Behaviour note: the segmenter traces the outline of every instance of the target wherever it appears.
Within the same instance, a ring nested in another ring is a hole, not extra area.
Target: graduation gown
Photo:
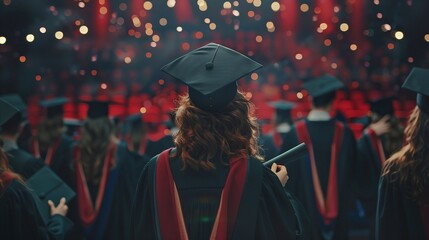
[[[359,173],[357,184],[357,195],[361,202],[370,225],[370,231],[371,239],[373,239],[375,232],[375,219],[377,204],[378,186],[380,175],[385,159],[385,151],[383,150],[382,139],[377,136],[371,129],[366,129],[359,140],[357,145],[358,153],[358,165]]]
[[[44,166],[44,163],[39,159],[34,158],[31,154],[21,149],[17,148],[14,148],[7,151],[6,152],[7,155],[9,160],[9,166],[14,172],[19,174],[26,179],[30,178],[30,177]]]
[[[71,153],[72,147],[74,142],[71,138],[64,134],[58,140],[49,147],[47,151],[42,151],[38,150],[39,148],[37,141],[33,141],[32,151],[35,156],[41,158],[45,164],[51,168],[60,178],[66,182],[70,182],[71,180],[70,172],[72,160],[71,158],[72,154]]]
[[[399,187],[397,182],[392,182],[390,174],[380,177],[379,190],[379,197],[377,209],[376,228],[376,240],[402,240],[406,239],[419,240],[429,240],[429,201],[425,201],[425,204],[420,204],[405,194],[403,190]]]
[[[146,157],[131,153],[124,142],[120,142],[116,147],[114,154],[114,163],[108,167],[104,188],[99,188],[99,185],[95,186],[91,184],[83,184],[82,180],[76,170],[76,162],[74,163],[73,186],[77,194],[76,198],[73,202],[73,211],[76,212],[74,219],[78,226],[75,230],[74,235],[74,239],[107,240],[128,239],[132,200],[134,197],[139,175],[148,161]],[[90,207],[91,203],[84,204],[86,200],[92,201],[92,206],[97,206],[97,197],[100,190],[104,191],[100,199],[100,206],[98,212],[94,213]],[[85,199],[84,191],[87,187],[90,199]],[[94,220],[87,221],[88,216]]]
[[[148,139],[147,142],[145,154],[147,157],[151,158],[162,152],[164,150],[174,146],[174,143],[173,138],[171,135],[167,135],[155,141],[155,140]]]
[[[73,224],[69,219],[60,215],[56,215],[52,216],[46,227],[38,211],[31,194],[27,188],[16,180],[12,180],[3,190],[0,189],[0,239],[19,240],[31,240],[63,239],[69,230],[72,228]]]
[[[241,200],[239,205],[233,232],[227,239],[314,239],[310,221],[299,203],[294,201],[294,206],[288,196],[293,199],[292,195],[287,195],[281,185],[276,175],[262,165],[259,161],[249,158],[246,179]],[[222,164],[220,159],[213,161],[216,166],[216,170],[196,172],[191,170],[182,171],[180,158],[176,157],[168,159],[171,171],[181,204],[179,209],[183,214],[184,223],[189,239],[209,239],[218,210],[223,189],[229,173],[229,167]],[[160,239],[160,231],[163,227],[160,223],[160,212],[156,210],[161,201],[154,196],[166,190],[157,188],[156,174],[158,166],[159,156],[155,156],[148,164],[143,171],[138,184],[137,193],[133,206],[131,222],[131,239]],[[293,207],[300,209],[299,220],[299,225]],[[171,238],[179,239],[178,235]],[[164,229],[169,229],[167,225]]]
[[[294,194],[308,212],[311,219],[318,225],[318,238],[323,239],[348,239],[348,224],[347,215],[350,197],[352,179],[355,168],[355,163],[356,145],[354,137],[351,131],[347,126],[343,124],[342,137],[341,143],[338,149],[336,172],[336,184],[332,184],[332,188],[328,187],[328,182],[330,182],[331,170],[331,151],[334,139],[334,133],[337,124],[342,124],[335,120],[317,121],[311,121],[307,120],[302,120],[305,125],[312,144],[315,158],[315,164],[322,194],[327,204],[330,204],[336,201],[336,218],[332,221],[326,223],[320,212],[316,198],[312,173],[311,162],[309,157],[294,162],[286,166],[288,170],[289,180],[285,187]],[[298,137],[297,128],[298,121],[286,136],[281,152],[283,152],[301,143]],[[336,192],[337,197],[327,201],[326,197],[328,188]]]
[[[263,150],[263,154],[266,160],[269,160],[273,158],[278,155],[279,149],[276,148],[272,135],[261,135],[259,139],[259,145],[262,149]]]

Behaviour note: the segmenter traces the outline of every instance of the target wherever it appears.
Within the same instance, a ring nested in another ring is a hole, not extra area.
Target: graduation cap
[[[410,90],[417,93],[417,104],[421,111],[426,112],[424,113],[429,114],[429,69],[426,69],[414,67],[406,79],[402,87],[403,88]]]
[[[68,99],[66,98],[55,98],[53,99],[45,100],[40,102],[40,106],[45,107],[46,109],[46,113],[48,118],[53,118],[59,116],[61,116],[62,117],[64,112],[63,105],[68,102]]]
[[[190,52],[179,58],[164,66],[161,70],[175,78],[188,86],[189,96],[192,102],[199,108],[209,112],[217,112],[222,110],[227,104],[233,100],[237,92],[237,85],[236,81],[254,71],[262,67],[262,65],[256,62],[240,53],[219,44],[209,43],[209,44]]]
[[[4,124],[5,123],[17,113],[20,111],[9,103],[0,98],[0,126]]]
[[[280,123],[283,122],[287,121],[291,121],[291,111],[296,105],[295,103],[287,101],[282,100],[278,101],[274,101],[269,103],[270,106],[276,109],[276,122]]]
[[[95,100],[93,101],[85,101],[84,103],[88,104],[87,116],[88,118],[97,119],[95,118],[109,117],[109,105],[113,102],[109,101],[99,100]]]
[[[55,206],[59,204],[61,198],[64,197],[67,203],[76,196],[76,193],[54,173],[49,167],[46,166],[42,168],[27,180],[26,183],[32,191],[32,195],[35,200],[38,209],[42,216],[43,221],[46,223],[50,220],[50,209],[48,204],[48,200],[52,200]]]
[[[17,94],[9,94],[5,95],[1,95],[0,98],[7,102],[19,110],[20,112],[24,112],[25,111],[27,107],[25,103],[21,97]]]
[[[340,88],[344,87],[344,84],[339,80],[333,76],[327,74],[323,76],[314,80],[304,83],[304,87],[309,93],[313,98],[319,97],[330,93],[335,91]]]
[[[378,115],[382,117],[386,115],[394,115],[393,98],[394,97],[386,97],[388,98],[383,98],[375,100],[370,102],[370,110],[372,113],[376,113]]]
[[[142,121],[143,114],[139,113],[135,113],[137,114],[133,114],[125,118],[125,121],[131,124],[143,122]]]

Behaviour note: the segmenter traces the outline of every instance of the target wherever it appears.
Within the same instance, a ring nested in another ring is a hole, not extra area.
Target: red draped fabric
[[[296,28],[297,28],[298,16],[298,8],[299,10],[298,1],[296,0],[281,0],[280,3],[281,7],[279,16],[280,20],[280,24],[282,32],[286,33],[287,31],[291,31],[295,32]]]
[[[187,232],[182,213],[180,201],[175,183],[171,171],[169,163],[170,148],[159,155],[156,171],[156,198],[157,210],[159,218],[159,226],[162,239],[178,239],[183,240],[188,239]],[[218,211],[211,235],[210,239],[231,239],[230,235],[233,231],[234,225],[237,218],[238,211],[246,179],[247,166],[248,162],[246,157],[230,159],[230,170],[222,193]]]
[[[176,18],[179,24],[186,23],[191,23],[193,20],[193,14],[192,7],[189,0],[176,0],[176,4],[174,8],[175,10],[175,12]]]
[[[97,0],[93,2],[95,3],[93,13],[94,11],[93,20],[93,28],[92,28],[95,34],[95,40],[96,46],[100,46],[106,40],[109,22],[110,21],[111,11],[109,1],[111,0]]]
[[[341,144],[343,136],[343,132],[344,128],[343,124],[337,122],[335,128],[334,137],[331,149],[331,157],[329,175],[326,197],[324,196],[317,170],[316,161],[312,141],[307,129],[305,119],[296,123],[296,129],[299,140],[307,145],[309,151],[310,159],[311,172],[316,203],[320,214],[324,218],[325,224],[329,224],[338,217],[338,174],[337,170],[339,153],[341,148]]]
[[[319,27],[321,23],[325,23],[327,24],[327,28],[323,31],[323,34],[326,35],[332,33],[334,30],[334,24],[332,20],[335,15],[334,10],[335,3],[334,5],[334,0],[316,0],[316,6],[315,11],[318,17],[318,21],[315,23],[319,24],[316,26]]]
[[[366,1],[364,0],[356,0],[352,1],[347,1],[348,5],[349,5],[349,9],[351,9],[350,30],[349,30],[351,35],[350,39],[354,39],[353,40],[358,42],[362,39],[363,35],[364,28],[365,14],[365,7]]]

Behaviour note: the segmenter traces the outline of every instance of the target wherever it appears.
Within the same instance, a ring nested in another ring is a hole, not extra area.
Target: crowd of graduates
[[[176,60],[163,68],[165,72],[189,86],[189,96],[180,99],[176,110],[171,112],[169,122],[165,123],[168,130],[153,135],[152,125],[144,121],[145,115],[139,113],[118,121],[109,118],[109,101],[84,101],[88,105],[87,120],[72,126],[64,123],[64,105],[68,100],[64,98],[46,99],[40,103],[42,120],[37,127],[26,124],[26,104],[16,93],[0,96],[0,137],[2,145],[0,159],[0,233],[3,239],[161,239],[349,239],[356,224],[352,216],[356,212],[361,215],[366,232],[361,237],[368,239],[429,239],[429,163],[427,159],[427,125],[429,106],[429,70],[415,68],[409,75],[403,87],[418,93],[417,105],[411,114],[407,127],[402,126],[395,114],[392,95],[370,101],[370,112],[355,122],[362,125],[363,131],[357,139],[346,122],[334,115],[332,109],[337,90],[344,87],[342,80],[327,74],[304,84],[312,100],[311,110],[307,116],[292,121],[291,113],[296,103],[282,100],[269,103],[275,110],[275,127],[271,133],[259,135],[261,130],[251,112],[252,105],[237,88],[237,80],[261,67],[257,62],[221,45],[209,44]],[[259,164],[303,142],[307,145],[308,156],[289,164],[286,157],[268,168]],[[57,185],[50,179],[61,179]],[[41,193],[37,186],[46,186]],[[203,68],[191,68],[192,64]]]

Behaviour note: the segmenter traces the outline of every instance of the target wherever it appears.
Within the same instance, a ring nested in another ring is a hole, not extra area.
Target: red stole
[[[156,202],[161,239],[173,239],[188,240],[187,232],[183,217],[179,196],[171,171],[169,163],[169,155],[171,148],[162,152],[159,156],[156,171]],[[246,179],[248,161],[247,157],[238,157],[230,160],[230,170],[223,189],[216,218],[212,230],[210,239],[230,239],[232,235],[237,216],[241,198],[243,191]]]
[[[336,219],[338,215],[338,173],[337,169],[338,163],[338,158],[341,147],[342,140],[344,127],[342,123],[336,122],[335,123],[334,139],[331,148],[331,156],[329,176],[327,191],[327,196],[325,197],[322,190],[318,174],[314,152],[313,145],[304,120],[296,123],[296,129],[298,137],[301,142],[305,142],[308,148],[310,160],[311,170],[314,192],[318,209],[325,222],[325,224],[329,224],[331,221]]]
[[[52,161],[52,158],[56,151],[60,143],[60,139],[58,139],[52,144],[51,145],[48,149],[44,162],[49,167]],[[36,158],[41,158],[40,148],[38,140],[37,140],[33,138],[32,144],[33,154]]]
[[[377,135],[371,128],[367,128],[365,131],[365,132],[368,136],[370,140],[371,144],[375,149],[377,155],[379,159],[381,165],[381,169],[384,165],[384,161],[385,163],[386,159],[382,143],[380,139]]]
[[[99,187],[95,203],[95,208],[93,205],[90,193],[88,187],[86,178],[80,160],[80,151],[78,147],[75,147],[74,152],[74,166],[76,174],[76,188],[79,211],[79,215],[82,223],[84,227],[88,227],[90,225],[95,221],[97,217],[102,204],[109,171],[115,163],[115,157],[117,145],[113,143],[108,147],[104,162],[101,181]]]
[[[283,141],[283,140],[280,134],[276,131],[274,131],[273,134],[273,140],[274,144],[277,149],[280,149],[281,145],[282,147]]]

